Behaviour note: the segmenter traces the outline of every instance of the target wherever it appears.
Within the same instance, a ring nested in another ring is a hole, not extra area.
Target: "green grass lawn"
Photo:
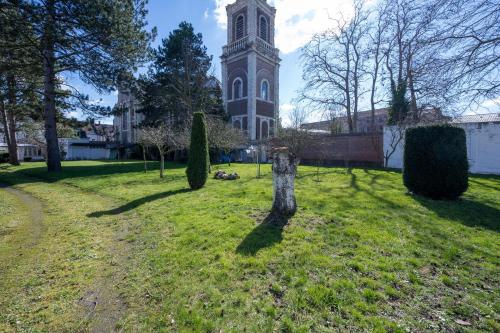
[[[263,178],[256,179],[254,165],[219,166],[227,171],[237,172],[243,177],[237,182],[223,182],[210,179],[205,188],[195,192],[188,190],[184,166],[170,164],[165,179],[160,180],[156,171],[145,174],[140,162],[67,162],[61,175],[46,175],[43,164],[27,163],[18,168],[5,167],[0,168],[0,183],[8,183],[40,200],[43,213],[41,233],[33,240],[28,204],[12,193],[0,190],[0,332],[71,332],[112,330],[116,323],[122,331],[147,332],[408,332],[500,332],[500,177],[472,176],[468,193],[458,202],[434,201],[407,195],[399,173],[369,169],[321,168],[318,183],[315,168],[299,167],[296,189],[299,211],[283,229],[265,224],[272,201],[272,183],[270,165],[263,166]]]

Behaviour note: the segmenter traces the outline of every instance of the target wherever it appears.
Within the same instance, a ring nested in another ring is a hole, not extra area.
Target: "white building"
[[[468,159],[471,173],[486,174],[500,174],[500,114],[485,114],[481,115],[470,115],[459,117],[453,120],[451,123],[464,129],[466,133]],[[404,137],[397,145],[393,145],[394,151],[388,160],[387,167],[397,169],[403,169],[404,141]],[[389,127],[384,127],[384,154],[393,151],[391,145],[394,141],[392,138],[393,128]]]
[[[60,139],[60,147],[65,160],[103,160],[116,159],[117,148],[115,144],[101,141],[93,141],[87,138],[70,138],[68,139]]]
[[[44,160],[44,153],[43,148],[39,146],[28,142],[25,133],[21,131],[16,132],[17,149],[18,161],[39,161]],[[4,133],[0,133],[0,151],[8,153],[8,146],[5,139]]]
[[[41,148],[35,145],[31,144],[19,144],[18,142],[17,149],[18,161],[41,161],[45,159],[43,152]],[[0,141],[0,153],[8,153],[8,147],[6,143]]]

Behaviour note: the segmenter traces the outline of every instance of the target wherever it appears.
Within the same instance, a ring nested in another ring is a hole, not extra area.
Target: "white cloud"
[[[209,13],[209,9],[206,9],[204,13],[204,19],[207,20],[208,19],[210,14]]]
[[[342,15],[344,19],[349,19],[353,14],[352,2],[348,0],[272,0],[268,1],[277,8],[276,25],[276,43],[278,48],[285,54],[293,52],[306,44],[314,34],[323,31],[332,26],[331,18],[338,18]],[[214,16],[218,24],[221,28],[226,29],[227,25],[226,5],[236,2],[233,0],[214,0],[215,4]]]

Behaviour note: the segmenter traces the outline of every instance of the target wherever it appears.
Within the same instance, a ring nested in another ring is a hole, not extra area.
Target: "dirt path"
[[[0,189],[5,191],[17,197],[30,212],[31,223],[30,227],[32,231],[31,236],[31,241],[29,246],[34,246],[38,244],[42,235],[43,227],[42,220],[43,222],[43,211],[41,202],[39,200],[27,193],[9,186],[5,184],[0,183]]]
[[[116,326],[126,313],[127,309],[126,303],[120,292],[120,284],[126,280],[130,265],[132,264],[130,256],[134,250],[129,242],[126,241],[126,236],[130,234],[131,219],[132,214],[125,215],[121,214],[116,216],[122,222],[112,241],[106,249],[111,258],[109,262],[110,270],[101,275],[99,279],[95,281],[93,286],[80,301],[80,304],[84,306],[87,310],[87,314],[90,320],[89,331],[93,333],[115,332],[119,331]],[[110,205],[116,205],[116,202],[111,202],[109,199],[102,197],[103,200],[108,201]]]
[[[78,302],[79,305],[83,307],[85,315],[89,323],[87,329],[89,332],[96,333],[121,332],[117,325],[126,314],[128,309],[126,300],[122,293],[123,285],[126,281],[131,268],[134,264],[133,255],[138,251],[132,243],[128,241],[126,237],[137,231],[139,217],[133,212],[122,212],[114,214],[111,216],[93,216],[95,212],[87,212],[87,217],[94,219],[102,223],[111,220],[120,221],[115,228],[113,236],[107,240],[105,249],[109,257],[107,266],[98,275],[91,288],[89,288]],[[76,186],[68,184],[63,184],[73,191],[78,191],[94,197],[106,208],[115,207],[119,207],[123,204],[112,198],[90,191],[86,191]]]
[[[127,236],[132,233],[138,217],[132,212],[128,212],[106,217],[95,217],[96,224],[107,225],[113,232],[104,238],[102,243],[106,254],[106,261],[101,270],[99,270],[92,284],[81,294],[79,299],[75,299],[75,306],[81,309],[77,311],[81,316],[81,326],[76,331],[98,333],[119,332],[118,323],[125,316],[127,309],[127,303],[123,295],[122,289],[133,261],[134,245],[127,241]],[[44,229],[43,223],[43,206],[41,201],[28,193],[0,182],[0,191],[5,191],[19,199],[29,212],[30,219],[29,223],[29,235],[24,246],[32,247],[40,244]],[[76,192],[84,193],[100,204],[99,208],[119,207],[120,203],[113,199],[98,194],[85,191],[77,187],[59,183],[59,191],[63,191],[69,196]],[[83,216],[93,212],[87,205],[83,204],[80,208]]]

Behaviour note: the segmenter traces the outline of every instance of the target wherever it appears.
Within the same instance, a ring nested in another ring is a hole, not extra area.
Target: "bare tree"
[[[276,139],[273,143],[274,146],[287,147],[289,152],[300,159],[304,152],[308,147],[311,142],[312,136],[311,131],[301,126],[306,122],[310,112],[303,108],[295,107],[289,114],[289,125],[278,129],[278,135]]]
[[[247,139],[242,131],[233,127],[226,121],[220,118],[212,116],[206,117],[207,128],[207,132],[209,147],[218,151],[222,151],[226,156],[232,151],[236,149],[240,148],[247,143]],[[229,157],[229,166],[231,165],[231,161]]]
[[[333,27],[320,34],[316,34],[312,39],[303,49],[302,59],[304,64],[303,77],[306,83],[302,93],[302,99],[324,110],[334,107],[341,107],[346,113],[349,132],[355,132],[357,125],[357,116],[360,105],[360,99],[364,93],[362,85],[366,71],[363,69],[366,65],[366,51],[363,40],[368,28],[368,16],[362,1],[355,1],[355,13],[353,18],[349,20],[342,17],[338,19],[331,19]]]
[[[500,45],[500,3],[495,0],[488,0],[470,1],[460,0],[456,1],[446,0],[445,13],[447,17],[440,22],[440,33],[434,36],[432,43],[442,46],[445,56],[440,64],[442,71],[448,73],[447,77],[452,86],[450,99],[457,99],[465,102],[464,104],[470,109],[475,109],[485,101],[498,99],[500,95],[500,55],[499,51]]]
[[[388,2],[380,2],[371,17],[368,33],[369,39],[371,46],[368,47],[368,52],[371,64],[367,69],[369,75],[371,79],[370,96],[371,120],[371,133],[375,132],[375,112],[377,105],[381,101],[376,98],[379,94],[383,65],[385,58],[384,48],[387,47],[385,35],[388,28],[387,16],[388,12]]]
[[[178,150],[184,149],[186,146],[185,131],[177,128],[165,122],[157,122],[156,126],[145,126],[140,129],[141,142],[146,146],[153,146],[157,149],[160,156],[160,178],[164,178],[165,162],[165,156],[169,153]]]
[[[386,142],[386,146],[384,149],[384,165],[387,169],[389,161],[394,154],[400,146],[404,139],[406,131],[409,126],[409,124],[402,122],[395,125],[386,127],[387,136],[383,135],[388,139],[383,138]]]
[[[146,151],[149,146],[150,143],[148,139],[143,130],[144,129],[138,129],[137,133],[137,137],[136,141],[137,143],[141,148],[143,157],[144,167],[144,171],[146,174],[148,170],[147,161],[147,153]]]
[[[342,121],[341,113],[339,110],[331,109],[329,109],[324,115],[329,124],[329,128],[328,129],[332,135],[338,135],[344,132],[344,124]]]

